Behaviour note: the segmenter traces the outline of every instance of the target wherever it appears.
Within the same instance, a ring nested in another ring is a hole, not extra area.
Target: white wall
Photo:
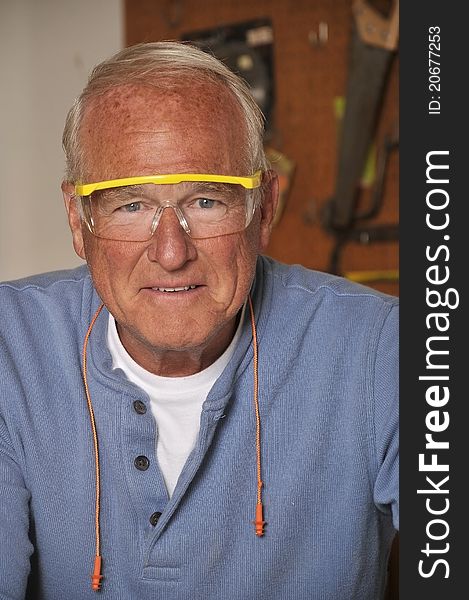
[[[64,166],[61,137],[66,115],[74,99],[81,91],[91,68],[123,46],[123,13],[122,0],[0,0],[0,280],[11,279],[45,271],[76,266],[82,262],[74,255],[60,189]]]

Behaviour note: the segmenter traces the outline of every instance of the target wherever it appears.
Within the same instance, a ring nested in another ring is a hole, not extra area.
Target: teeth
[[[195,289],[196,285],[192,285],[188,286],[171,288],[163,288],[157,287],[152,289],[159,291],[166,292],[174,292],[187,291],[190,289]]]

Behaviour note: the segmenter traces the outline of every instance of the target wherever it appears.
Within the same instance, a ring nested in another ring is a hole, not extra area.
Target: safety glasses
[[[195,239],[203,239],[240,232],[248,226],[260,201],[260,194],[255,190],[261,186],[262,174],[260,171],[251,176],[245,177],[210,174],[177,174],[142,176],[76,185],[75,190],[80,202],[82,217],[90,232],[99,238],[121,241],[147,241],[153,236],[166,208],[172,208],[186,234]]]

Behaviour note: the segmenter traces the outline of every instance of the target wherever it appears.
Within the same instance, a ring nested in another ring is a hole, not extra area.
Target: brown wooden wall
[[[274,73],[276,101],[274,115],[275,134],[271,145],[295,162],[296,168],[283,216],[274,231],[268,253],[275,258],[288,263],[300,263],[310,268],[328,270],[334,239],[322,226],[320,216],[326,202],[334,192],[336,173],[338,126],[333,107],[335,97],[345,96],[349,61],[349,48],[352,23],[352,0],[126,0],[126,45],[144,41],[180,39],[182,33],[242,22],[250,19],[267,17],[272,20],[274,36]],[[367,245],[352,243],[345,245],[339,271],[388,270],[398,269],[398,242],[383,242]],[[392,65],[376,135],[376,147],[380,147],[385,136],[396,132],[398,113],[398,56]],[[373,223],[394,224],[398,219],[398,152],[393,152],[387,171],[383,207]],[[317,32],[320,21],[328,24],[328,42],[322,46],[312,45],[309,32]],[[371,281],[369,285],[397,295],[398,282]],[[371,193],[366,191],[362,200],[366,204]]]

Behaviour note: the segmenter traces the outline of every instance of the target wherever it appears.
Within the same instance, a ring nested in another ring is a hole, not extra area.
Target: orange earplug
[[[257,536],[263,536],[264,534],[264,528],[265,522],[263,519],[263,507],[262,503],[258,503],[256,506],[256,510],[255,521],[253,521],[253,522],[255,526],[255,532]]]
[[[101,565],[102,561],[101,556],[95,556],[94,569],[93,573],[91,577],[92,585],[92,590],[99,591],[101,586],[101,580],[103,577],[101,574]]]

